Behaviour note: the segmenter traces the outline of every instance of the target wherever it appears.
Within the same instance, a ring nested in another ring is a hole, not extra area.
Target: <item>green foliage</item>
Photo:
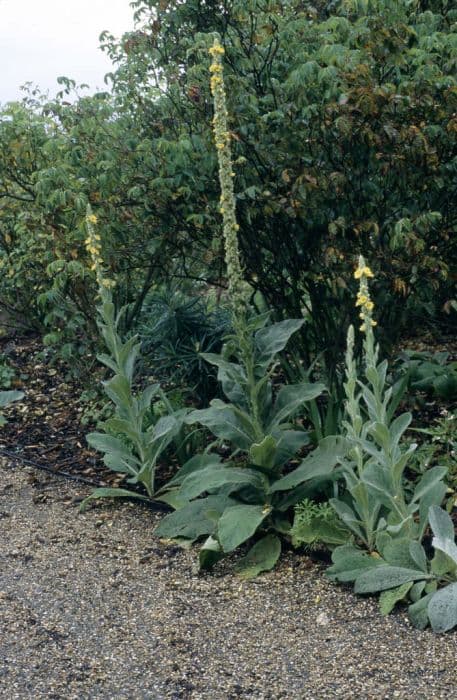
[[[406,375],[408,379],[408,386],[411,392],[419,392],[449,401],[457,398],[457,361],[449,361],[449,352],[438,352],[432,353],[407,350],[401,353],[397,361],[396,371],[400,375]]]
[[[180,433],[186,409],[173,411],[146,426],[146,418],[150,410],[152,400],[159,398],[166,402],[165,397],[158,384],[151,385],[140,391],[135,392],[134,385],[135,365],[140,346],[135,336],[124,342],[119,335],[118,329],[122,313],[116,315],[109,290],[101,290],[102,303],[99,309],[100,319],[100,330],[110,354],[99,355],[99,360],[114,372],[114,376],[103,384],[105,392],[114,404],[114,416],[103,422],[100,426],[104,432],[91,433],[86,437],[90,446],[104,453],[104,462],[111,470],[129,475],[126,483],[142,485],[150,498],[155,494],[155,471],[158,460],[172,441]],[[95,491],[90,498],[108,495],[104,489]]]
[[[299,328],[301,321],[284,321],[267,326],[267,316],[251,318],[246,327],[252,342],[251,366],[245,365],[245,356],[234,339],[229,341],[222,356],[206,355],[206,359],[218,366],[218,376],[228,401],[213,400],[209,408],[193,411],[184,419],[188,423],[204,424],[224,445],[230,445],[235,461],[224,465],[210,457],[194,461],[190,474],[186,465],[169,486],[168,499],[172,496],[178,507],[176,511],[165,518],[155,531],[161,537],[183,537],[183,531],[193,540],[205,534],[210,538],[203,545],[200,556],[200,566],[210,567],[223,555],[236,549],[258,532],[264,535],[245,558],[246,577],[256,570],[271,568],[279,555],[279,541],[274,533],[287,534],[290,529],[288,510],[303,497],[303,489],[318,478],[329,479],[338,458],[345,452],[345,443],[335,438],[327,438],[289,473],[284,474],[285,465],[309,439],[307,433],[294,424],[293,419],[304,403],[316,397],[323,389],[323,385],[306,383],[281,387],[275,397],[270,378],[275,366],[277,353],[283,350],[292,334]],[[208,498],[231,498],[226,504],[222,501],[217,511],[209,507]],[[195,509],[199,512],[198,530],[193,529],[188,516],[194,517]]]
[[[295,507],[295,513],[293,526],[290,532],[293,546],[299,546],[304,545],[308,548],[313,549],[321,547],[328,547],[332,549],[336,546],[345,544],[351,540],[351,532],[338,517],[334,509],[329,503],[316,503],[307,499],[305,499]]]
[[[354,591],[359,594],[380,593],[380,606],[383,614],[388,614],[400,600],[409,600],[409,616],[414,625],[422,629],[430,623],[434,632],[445,632],[457,626],[457,547],[453,522],[447,512],[436,506],[431,506],[428,517],[433,535],[432,545],[436,551],[432,559],[428,559],[424,548],[416,541],[405,538],[394,539],[385,533],[378,540],[379,555],[370,556],[362,552],[352,545],[347,545],[336,549],[332,556],[333,564],[326,572],[331,579],[342,582],[354,582]]]
[[[5,106],[0,113],[0,208],[1,303],[22,322],[42,328],[46,318],[54,340],[72,351],[66,325],[74,317],[77,357],[86,339],[96,339],[95,286],[84,279],[85,255],[80,218],[89,200],[99,218],[105,263],[116,283],[115,305],[130,305],[124,324],[132,328],[153,283],[186,277],[225,287],[218,222],[219,194],[216,179],[216,156],[211,151],[211,103],[206,72],[206,51],[217,32],[226,51],[229,123],[233,151],[240,247],[249,283],[281,317],[308,317],[300,332],[305,361],[322,351],[329,371],[343,351],[345,328],[353,316],[348,271],[355,253],[364,252],[376,260],[381,339],[390,340],[405,327],[440,317],[452,324],[456,266],[455,227],[456,203],[449,183],[455,179],[456,81],[455,10],[448,4],[382,0],[365,3],[335,3],[316,9],[300,0],[228,0],[222,10],[218,2],[136,0],[138,29],[117,40],[105,32],[102,44],[117,66],[109,77],[111,92],[69,101],[77,86],[63,78],[61,94],[53,101],[30,96],[22,103]]]
[[[318,12],[300,0],[284,2],[229,0],[221,11],[219,3],[139,1],[134,4],[142,28],[117,43],[106,35],[106,47],[120,64],[113,78],[115,89],[126,94],[142,114],[167,125],[158,138],[150,128],[149,133],[161,148],[165,137],[168,155],[181,166],[183,195],[173,201],[183,214],[173,229],[182,236],[182,221],[202,225],[205,236],[187,231],[195,246],[208,250],[207,232],[214,229],[218,193],[214,188],[214,164],[207,155],[209,99],[201,57],[217,31],[227,55],[226,81],[235,166],[240,243],[250,284],[262,291],[269,307],[288,317],[299,317],[304,308],[310,321],[302,330],[308,351],[324,350],[327,366],[333,366],[336,349],[343,349],[346,321],[351,319],[351,291],[346,281],[354,253],[364,252],[378,262],[377,293],[381,309],[380,328],[389,341],[406,326],[432,317],[450,298],[455,277],[455,201],[447,184],[455,178],[456,47],[453,26],[456,11],[439,2],[424,9],[419,3],[378,0],[368,3],[334,3]],[[194,214],[190,219],[187,188],[193,191]],[[157,101],[157,93],[165,83],[168,88]]]
[[[217,392],[217,381],[215,368],[203,359],[202,353],[209,352],[217,353],[221,351],[224,337],[230,330],[230,321],[228,312],[205,297],[186,294],[175,288],[166,288],[148,296],[144,304],[139,321],[139,332],[142,344],[142,354],[154,375],[176,385],[188,389],[201,405],[207,405]]]
[[[8,359],[5,355],[0,355],[0,389],[10,389],[13,378],[14,380],[15,373],[14,369],[10,365]]]

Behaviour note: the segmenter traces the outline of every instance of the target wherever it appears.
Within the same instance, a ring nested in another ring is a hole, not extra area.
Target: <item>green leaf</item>
[[[333,564],[327,569],[326,573],[331,580],[336,580],[342,582],[350,582],[355,580],[363,571],[381,568],[385,563],[381,558],[372,556],[351,544],[347,544],[336,548],[332,554],[332,560]]]
[[[447,471],[446,467],[437,466],[427,470],[418,483],[414,491],[412,499],[413,502],[419,502],[427,493],[429,491],[433,489],[437,483],[441,482],[446,475]]]
[[[229,552],[235,549],[254,534],[259,526],[271,511],[263,506],[249,505],[237,505],[226,509],[219,520],[217,534],[222,547],[225,552]]]
[[[292,489],[304,481],[309,480],[316,477],[330,474],[339,460],[345,453],[347,449],[347,443],[344,439],[336,438],[332,436],[323,439],[317,448],[300,463],[299,467],[289,474],[275,482],[270,489],[270,494],[279,491]]]
[[[117,488],[110,488],[97,488],[81,502],[79,510],[82,512],[86,509],[88,502],[95,499],[106,498],[133,498],[146,501],[151,502],[150,498],[141,494],[128,490]]]
[[[273,431],[273,436],[277,443],[276,450],[276,454],[274,466],[279,467],[296,455],[299,450],[304,446],[310,443],[310,439],[308,433],[302,430],[289,430],[277,429]]]
[[[239,416],[232,407],[221,402],[213,401],[210,408],[192,411],[187,417],[185,421],[187,424],[199,423],[205,426],[217,437],[232,442],[238,447],[245,450],[248,449],[255,440],[255,431],[248,416],[242,421]]]
[[[410,553],[412,544],[411,540],[405,537],[391,539],[384,547],[383,552],[383,557],[390,566],[400,567],[410,569],[415,569],[417,565],[415,560]],[[419,570],[423,570],[420,566]]]
[[[332,498],[329,502],[342,522],[356,534],[362,540],[364,535],[362,523],[353,510],[346,502]]]
[[[445,632],[457,626],[457,583],[453,583],[437,591],[431,598],[428,604],[428,615],[433,630],[440,633]]]
[[[428,605],[434,593],[430,593],[421,598],[416,602],[409,606],[408,610],[408,614],[412,623],[416,628],[421,629],[425,629],[429,622],[428,611]]]
[[[403,600],[413,585],[413,582],[407,582],[393,589],[383,591],[380,595],[379,602],[381,615],[385,616],[388,615],[399,601]]]
[[[95,449],[105,453],[110,457],[110,463],[117,462],[119,467],[125,467],[130,473],[133,467],[139,467],[141,462],[133,455],[131,451],[120,439],[113,436],[102,433],[89,433],[86,438],[89,445]]]
[[[274,357],[285,348],[291,336],[302,327],[306,319],[288,319],[273,324],[258,331],[255,335],[255,343],[260,354],[259,362],[263,365],[270,364]]]
[[[0,408],[4,408],[10,404],[10,403],[15,401],[20,400],[24,397],[24,393],[20,391],[12,390],[7,391],[0,391]]]
[[[155,535],[166,539],[183,538],[194,540],[203,535],[209,535],[214,533],[216,529],[217,520],[227,507],[233,505],[237,502],[224,495],[213,495],[206,498],[196,500],[184,506],[175,512],[164,517],[154,531]]]
[[[271,435],[267,435],[260,443],[253,443],[249,451],[249,458],[252,464],[269,469],[275,466],[275,461],[277,445],[275,440]]]
[[[209,491],[227,485],[232,485],[234,490],[244,485],[251,485],[263,491],[266,487],[265,478],[260,474],[253,470],[241,468],[219,467],[210,466],[194,472],[186,477],[182,483],[180,490],[180,494],[185,498],[191,500],[205,491]]]
[[[209,570],[220,560],[225,556],[218,541],[213,536],[209,536],[202,546],[199,553],[199,566],[201,570]]]
[[[426,553],[423,546],[417,541],[411,541],[409,548],[410,555],[418,569],[424,572],[428,572],[428,565]]]
[[[203,454],[199,455],[196,455],[187,461],[178,471],[173,478],[169,480],[164,488],[166,489],[172,486],[177,486],[181,484],[185,477],[194,472],[211,466],[211,467],[216,468],[222,466],[221,458],[217,455],[211,454]]]
[[[438,546],[441,541],[451,540],[454,541],[455,535],[455,530],[453,522],[448,513],[440,507],[435,506],[430,508],[429,515],[429,520],[431,528]],[[440,549],[444,549],[441,546]]]
[[[257,542],[249,551],[238,563],[235,569],[236,573],[242,578],[247,579],[253,578],[263,571],[271,570],[275,565],[281,553],[281,543],[279,538],[275,535],[269,534]]]
[[[268,429],[270,430],[275,426],[280,424],[286,420],[295,413],[303,404],[316,398],[322,394],[325,389],[325,385],[321,383],[304,383],[300,384],[283,386],[279,391],[271,414],[268,420]]]
[[[355,582],[354,591],[357,593],[372,593],[388,589],[397,587],[407,582],[413,582],[417,580],[428,579],[432,576],[421,571],[396,566],[382,565],[371,571],[364,572],[358,576]]]

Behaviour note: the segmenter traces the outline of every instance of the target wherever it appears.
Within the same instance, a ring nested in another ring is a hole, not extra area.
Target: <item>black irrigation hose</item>
[[[0,449],[0,456],[7,458],[46,472],[59,477],[78,482],[88,485],[94,488],[100,488],[100,485],[93,481],[80,476],[70,474],[62,471],[58,471],[22,456],[6,450]],[[141,498],[141,502],[144,503],[153,510],[161,512],[168,512],[172,509],[166,504],[150,499]]]

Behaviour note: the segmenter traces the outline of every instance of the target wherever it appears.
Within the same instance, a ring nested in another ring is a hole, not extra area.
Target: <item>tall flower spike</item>
[[[103,267],[103,261],[101,253],[101,239],[100,235],[96,233],[95,226],[97,223],[97,218],[92,212],[90,205],[88,205],[85,220],[87,231],[87,237],[85,241],[86,249],[90,256],[92,261],[90,270],[95,271],[98,285],[100,291],[110,289],[115,285],[114,281],[109,279],[104,276]]]
[[[364,340],[365,360],[367,366],[376,366],[378,354],[378,348],[375,344],[373,329],[377,324],[372,315],[374,304],[370,297],[368,279],[375,277],[370,268],[366,264],[364,258],[360,255],[358,266],[354,273],[354,277],[359,280],[359,288],[355,306],[360,309],[359,316],[362,322],[359,329],[365,336]]]
[[[233,179],[233,171],[230,140],[230,135],[227,122],[228,113],[227,112],[222,60],[225,51],[216,38],[213,45],[209,50],[212,60],[210,68],[211,77],[210,82],[214,105],[213,133],[217,152],[219,168],[219,178],[221,191],[220,210],[223,220],[223,227],[225,255],[229,288],[229,294],[235,327],[240,320],[243,325],[246,312],[246,302],[243,290],[244,282],[240,258],[238,235],[239,226],[236,219],[236,210]]]

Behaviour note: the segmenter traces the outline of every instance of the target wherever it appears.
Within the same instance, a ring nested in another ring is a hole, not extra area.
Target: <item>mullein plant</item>
[[[135,335],[124,342],[118,330],[123,310],[116,314],[112,294],[115,284],[105,273],[102,255],[101,236],[96,232],[97,218],[88,206],[85,222],[87,231],[86,248],[90,258],[90,269],[95,275],[100,303],[98,307],[99,320],[98,325],[108,352],[98,356],[99,361],[113,372],[113,376],[103,383],[105,392],[114,405],[114,416],[101,424],[102,432],[91,433],[86,437],[90,446],[104,453],[104,462],[109,469],[126,475],[128,484],[141,484],[147,493],[146,497],[140,493],[118,488],[98,488],[80,505],[83,509],[89,500],[102,497],[120,497],[151,498],[155,493],[155,469],[159,457],[181,431],[186,409],[174,412],[158,384],[149,385],[142,391],[135,391],[134,384],[136,363],[141,345]],[[169,413],[150,425],[152,415],[151,404],[158,400],[166,403]]]
[[[420,628],[430,623],[435,631],[446,631],[457,624],[457,550],[454,540],[454,529],[450,517],[440,507],[447,489],[443,481],[447,469],[437,465],[428,470],[417,483],[412,494],[405,489],[405,469],[416,448],[415,444],[405,447],[401,441],[411,422],[411,414],[405,413],[393,418],[398,404],[391,387],[387,388],[387,361],[379,362],[379,347],[375,342],[373,329],[376,325],[373,315],[374,305],[369,293],[369,280],[374,275],[361,256],[354,277],[360,281],[356,302],[361,322],[359,330],[363,335],[363,377],[360,381],[354,355],[354,328],[349,328],[346,358],[345,408],[346,416],[343,426],[350,449],[340,463],[346,487],[339,497],[331,499],[330,503],[348,532],[352,534],[352,541],[334,549],[332,556],[333,564],[327,572],[331,579],[342,582],[354,582],[354,591],[360,593],[380,593],[380,606],[383,614],[389,613],[398,601],[408,600],[411,621]],[[435,536],[432,543],[435,549],[435,556],[430,561],[421,542],[429,523]]]
[[[364,378],[359,382],[357,367],[354,357],[354,327],[349,328],[347,342],[345,396],[346,418],[343,423],[346,438],[351,446],[350,452],[341,462],[346,488],[344,496],[330,501],[343,522],[369,551],[374,551],[386,537],[405,537],[421,540],[427,526],[429,506],[441,504],[446,488],[442,481],[447,469],[438,466],[429,470],[418,483],[412,495],[407,497],[403,474],[416,447],[415,443],[406,447],[402,443],[402,439],[412,420],[410,412],[394,417],[397,404],[391,387],[387,386],[387,360],[379,362],[379,347],[375,342],[373,330],[377,323],[373,318],[374,304],[370,297],[369,280],[374,275],[361,256],[354,276],[360,282],[356,302],[361,323],[359,329],[363,336],[363,350]]]
[[[200,565],[207,567],[249,539],[258,531],[263,534],[240,564],[240,572],[249,577],[274,566],[282,548],[277,533],[288,534],[290,527],[287,511],[304,496],[304,488],[317,478],[328,478],[342,450],[341,441],[331,437],[325,440],[287,475],[283,475],[284,466],[309,440],[308,433],[293,419],[301,407],[322,393],[325,386],[306,382],[282,387],[274,396],[271,377],[278,364],[278,353],[284,350],[290,337],[304,324],[304,319],[291,319],[269,324],[269,314],[255,315],[249,309],[240,256],[231,146],[222,64],[223,48],[217,39],[209,50],[212,59],[210,84],[214,102],[213,132],[219,167],[220,203],[233,334],[228,337],[222,354],[203,353],[203,357],[218,368],[218,377],[227,400],[214,399],[208,409],[194,410],[185,421],[204,425],[225,445],[230,447],[235,462],[231,464],[211,463],[197,459],[178,474],[170,485],[169,500],[178,509],[163,520],[155,532],[162,537],[196,539],[203,535],[209,535],[200,553]]]

